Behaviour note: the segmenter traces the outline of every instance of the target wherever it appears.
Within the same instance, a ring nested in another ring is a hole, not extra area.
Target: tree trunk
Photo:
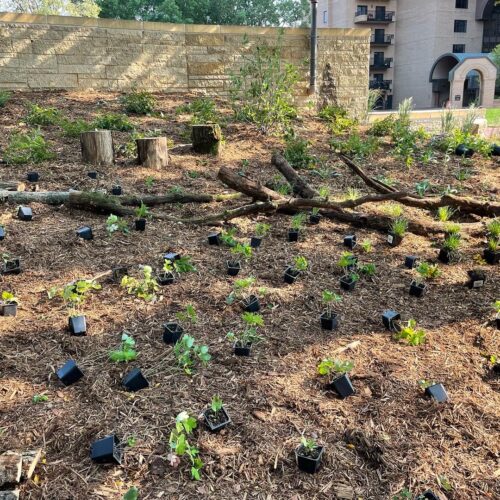
[[[24,183],[16,181],[0,181],[0,190],[15,191],[24,191],[25,187],[26,187]]]
[[[202,125],[193,125],[191,137],[194,151],[198,153],[218,155],[219,153],[222,134],[219,124],[204,124]]]
[[[138,158],[138,164],[146,168],[153,168],[160,169],[168,165],[168,158],[167,137],[156,137],[152,138],[136,139]]]
[[[83,132],[80,136],[82,154],[83,162],[98,166],[105,165],[112,165],[114,162],[114,158],[113,141],[111,131],[107,130],[98,130],[96,131]]]
[[[302,198],[311,199],[319,196],[319,193],[308,185],[296,172],[282,155],[275,153],[272,157],[271,163],[275,166],[286,179],[291,186],[294,194],[295,194]]]

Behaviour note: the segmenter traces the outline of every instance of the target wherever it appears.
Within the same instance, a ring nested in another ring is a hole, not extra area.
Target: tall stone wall
[[[260,42],[276,43],[279,31],[275,28],[171,24],[130,21],[5,13],[0,13],[0,88],[15,89],[64,89],[127,90],[134,86],[154,91],[173,92],[202,92],[214,96],[227,94],[231,75],[239,69],[245,56]],[[369,29],[320,29],[319,34],[318,61],[318,89],[325,65],[330,62],[339,104],[349,108],[355,115],[364,112],[368,89]],[[308,82],[309,31],[305,29],[285,29],[283,37],[283,57],[299,67],[303,76],[297,92],[301,95],[306,95]]]

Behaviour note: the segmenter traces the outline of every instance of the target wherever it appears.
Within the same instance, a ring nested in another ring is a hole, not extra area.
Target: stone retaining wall
[[[134,86],[150,90],[169,92],[201,92],[211,95],[227,95],[230,75],[238,70],[244,57],[260,41],[276,42],[279,31],[277,28],[171,24],[130,21],[5,13],[0,13],[0,88],[17,89],[85,89],[126,90]],[[319,33],[318,62],[319,85],[325,64],[331,63],[339,104],[349,108],[356,116],[363,112],[367,97],[370,29],[321,29]],[[299,89],[299,95],[305,95],[307,90],[309,46],[309,30],[285,29],[283,39],[283,56],[289,61],[299,66],[304,77]]]

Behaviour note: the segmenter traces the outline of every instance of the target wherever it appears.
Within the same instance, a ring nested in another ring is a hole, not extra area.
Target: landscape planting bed
[[[495,328],[492,304],[500,298],[500,268],[480,262],[486,236],[464,232],[460,263],[440,265],[441,273],[420,299],[407,294],[415,272],[403,266],[407,254],[435,263],[442,235],[418,236],[408,232],[400,246],[389,247],[386,234],[352,227],[323,218],[318,225],[307,225],[296,244],[287,242],[290,217],[276,214],[232,220],[238,241],[249,242],[257,221],[271,224],[271,230],[237,277],[253,276],[268,293],[261,299],[264,341],[253,346],[251,357],[236,357],[225,334],[241,326],[241,307],[225,303],[235,279],[227,275],[225,263],[231,256],[226,246],[208,246],[207,237],[212,228],[151,219],[144,232],[106,234],[106,216],[32,202],[33,221],[18,221],[16,205],[0,206],[0,222],[8,231],[0,250],[22,259],[22,274],[0,276],[1,290],[12,290],[21,302],[16,317],[0,317],[0,451],[43,448],[44,458],[32,480],[21,486],[25,498],[119,498],[132,486],[139,488],[141,498],[193,499],[198,498],[321,499],[342,498],[391,499],[406,488],[415,495],[428,489],[441,492],[451,499],[500,499],[500,377],[493,374],[488,356],[500,354],[500,333]],[[278,174],[270,161],[272,151],[284,147],[280,139],[261,135],[250,125],[229,121],[223,129],[225,144],[220,157],[196,155],[190,150],[186,127],[190,116],[175,114],[175,108],[193,98],[156,96],[164,117],[131,117],[138,130],[161,129],[173,143],[169,166],[162,171],[140,168],[122,154],[128,133],[113,132],[117,161],[114,167],[99,167],[96,181],[86,175],[93,168],[82,164],[79,140],[62,138],[57,126],[42,127],[58,158],[38,165],[0,166],[0,181],[24,180],[29,170],[40,172],[39,190],[108,189],[118,182],[126,194],[163,194],[170,191],[219,194],[232,192],[217,179],[217,170],[223,165],[265,184]],[[89,279],[118,266],[162,268],[162,254],[171,251],[190,256],[197,269],[160,290],[157,302],[147,304],[110,280],[101,280],[102,290],[93,292],[84,307],[88,328],[87,336],[78,337],[68,334],[66,309],[60,300],[48,300],[47,291],[79,279]],[[465,161],[455,157],[408,168],[389,156],[387,147],[362,166],[369,175],[391,177],[401,189],[413,190],[416,183],[427,178],[433,186],[459,188],[461,195],[499,202],[500,172],[498,160],[475,157],[465,165],[474,175],[460,182],[454,177]],[[27,101],[58,108],[68,117],[91,121],[99,111],[120,111],[116,93],[16,93],[0,114],[0,158],[11,133],[22,130]],[[191,442],[198,445],[204,465],[201,481],[192,481],[185,460],[175,469],[167,462],[169,435],[181,410],[199,416],[217,393],[233,422],[218,434],[210,434],[200,421]],[[308,111],[297,127],[326,166],[320,171],[299,171],[314,186],[329,185],[332,198],[343,198],[348,188],[356,188],[362,196],[371,192],[329,149],[327,127]],[[209,349],[213,359],[190,377],[177,367],[171,347],[162,341],[162,325],[190,304],[197,308],[198,322],[184,330]],[[352,292],[340,291],[338,260],[344,250],[343,237],[355,231],[358,242],[371,239],[374,251],[365,255],[357,245],[353,251],[361,261],[375,263],[378,271],[372,279],[363,278]],[[327,356],[354,362],[350,377],[357,393],[343,401],[324,388],[325,379],[317,375],[316,365]],[[426,344],[415,347],[394,339],[381,323],[384,310],[394,309],[406,320],[414,318],[427,334]],[[95,440],[114,433],[127,444],[121,466],[103,466],[90,461],[90,446]],[[298,472],[294,452],[302,435],[315,435],[325,449],[317,475]],[[208,214],[241,205],[241,199],[207,204],[181,204],[153,207],[150,211],[180,217]],[[339,328],[331,332],[320,329],[322,290],[335,290],[344,300],[334,307],[339,316]],[[107,354],[119,344],[123,330],[136,339],[137,361],[113,364]],[[151,386],[136,393],[125,392],[120,380],[133,367],[141,367]],[[54,372],[72,357],[85,376],[67,389],[58,381]],[[426,397],[417,382],[422,379],[444,383],[450,399],[441,405]],[[283,272],[298,254],[307,258],[310,268],[292,285],[283,283]],[[465,287],[470,269],[482,269],[488,278],[481,289]],[[405,206],[405,217],[431,223],[433,214]],[[92,226],[93,241],[76,239],[77,228]],[[363,205],[365,213],[383,214],[383,204]],[[453,219],[467,224],[481,219],[469,216]],[[47,402],[34,404],[33,395],[48,395]],[[326,170],[340,174],[323,180]],[[344,352],[336,351],[356,341]]]

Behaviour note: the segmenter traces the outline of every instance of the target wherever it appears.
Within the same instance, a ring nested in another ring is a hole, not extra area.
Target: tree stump
[[[18,453],[6,453],[0,456],[0,487],[5,485],[19,483],[21,478],[22,470],[22,455]]]
[[[111,131],[107,130],[97,130],[95,131],[83,132],[80,137],[83,162],[98,166],[105,165],[112,165],[114,162],[114,156],[113,143]]]
[[[204,124],[202,125],[193,125],[191,137],[194,151],[198,153],[218,155],[222,138],[222,133],[219,124]]]
[[[154,168],[159,169],[168,165],[168,156],[167,137],[155,137],[153,138],[136,139],[138,159],[137,160],[138,164],[147,168]]]

